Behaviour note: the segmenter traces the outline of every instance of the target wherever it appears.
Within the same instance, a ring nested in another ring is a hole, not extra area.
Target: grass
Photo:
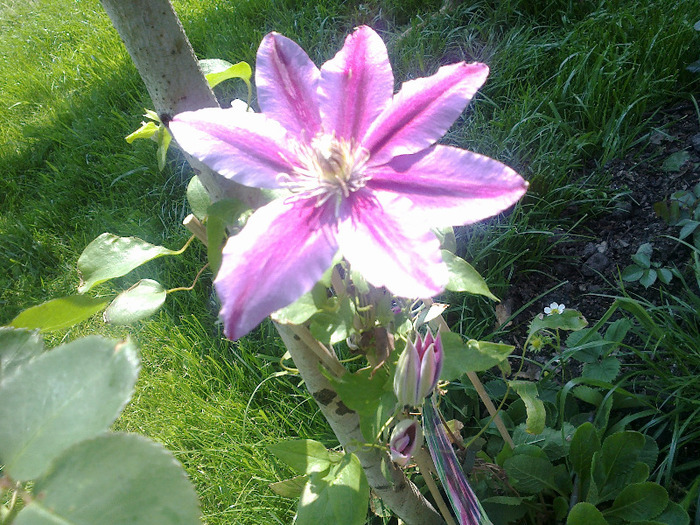
[[[386,40],[398,82],[432,73],[442,64],[460,60],[483,60],[491,65],[492,75],[476,101],[447,136],[445,141],[498,158],[519,170],[531,183],[531,191],[521,207],[505,219],[459,232],[463,254],[480,269],[497,295],[503,295],[514,270],[537,271],[547,262],[553,228],[570,229],[586,215],[603,211],[611,200],[600,168],[641,139],[650,115],[663,104],[687,98],[695,85],[683,67],[697,58],[698,38],[691,27],[697,17],[695,1],[650,0],[646,2],[476,0],[439,13],[441,1],[306,2],[262,0],[238,1],[175,1],[175,7],[199,57],[253,62],[261,36],[274,29],[299,42],[317,64],[331,58],[353,26],[365,23],[377,28]],[[102,231],[137,236],[174,249],[188,238],[180,223],[187,213],[182,170],[174,164],[159,174],[152,144],[142,141],[129,146],[122,138],[138,127],[149,99],[115,31],[97,1],[44,0],[40,3],[6,0],[0,4],[0,163],[3,173],[0,189],[0,323],[7,322],[23,309],[48,299],[74,293],[77,280],[75,263],[83,248]],[[266,486],[290,474],[267,453],[263,445],[289,437],[315,437],[333,446],[333,438],[311,400],[293,376],[275,376],[283,349],[267,325],[236,345],[223,340],[210,302],[209,275],[190,293],[175,293],[159,316],[130,329],[106,328],[96,319],[64,334],[50,335],[55,341],[97,331],[120,337],[129,334],[139,343],[144,363],[135,397],[116,428],[141,432],[166,444],[185,465],[199,491],[207,524],[290,522],[294,504],[274,495]],[[696,304],[684,297],[653,314],[679,340],[659,350],[677,361],[691,351],[694,359],[688,370],[697,370],[697,324],[691,325]],[[104,295],[148,275],[171,287],[187,285],[206,259],[202,247],[195,247],[176,260],[160,259],[117,283],[99,288]],[[456,299],[460,332],[487,336],[494,321],[493,305],[479,299]],[[672,432],[671,442],[698,438],[694,425],[683,427],[679,412],[649,427],[649,431]],[[679,392],[694,405],[700,397],[682,376],[659,377],[669,392]],[[678,468],[668,448],[662,478],[670,480]],[[576,215],[561,216],[571,201],[580,204]]]

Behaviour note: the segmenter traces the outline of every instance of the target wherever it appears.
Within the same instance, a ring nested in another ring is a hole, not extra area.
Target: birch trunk
[[[180,112],[219,105],[199,68],[195,55],[169,0],[101,0],[104,8],[121,37],[150,94],[157,113],[165,120]],[[357,414],[343,406],[337,394],[319,370],[320,358],[286,326],[277,325],[278,330],[290,352],[307,386],[343,447],[349,447],[359,458],[371,487],[396,514],[409,525],[436,525],[444,522],[440,516],[399,469],[389,462],[392,480],[387,482],[381,471],[382,458],[387,455],[376,449],[358,449],[351,444],[363,441]],[[259,191],[236,184],[216,174],[194,159],[187,157],[214,201],[224,198],[238,198],[256,207],[261,203]]]

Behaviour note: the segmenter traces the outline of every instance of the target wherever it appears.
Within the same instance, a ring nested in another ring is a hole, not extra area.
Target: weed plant
[[[431,73],[441,65],[460,60],[488,62],[493,72],[479,96],[446,138],[447,142],[492,156],[514,167],[532,183],[526,202],[505,218],[458,231],[461,253],[477,267],[497,295],[502,296],[514,272],[535,272],[547,266],[554,230],[566,232],[587,215],[602,212],[614,199],[599,168],[644,138],[650,116],[665,103],[686,99],[696,84],[684,68],[697,56],[696,3],[689,0],[615,1],[520,0],[456,2],[444,11],[437,0],[338,2],[183,0],[173,3],[199,57],[253,62],[261,36],[274,29],[296,40],[318,64],[328,59],[354,25],[369,24],[379,31],[388,44],[397,82]],[[187,213],[183,186],[190,174],[174,159],[163,173],[158,172],[153,145],[141,140],[128,146],[123,137],[138,127],[143,111],[152,105],[124,48],[97,0],[45,0],[40,3],[10,0],[0,4],[0,211],[0,323],[6,323],[25,307],[75,292],[77,256],[102,231],[135,236],[176,249],[188,238],[180,223]],[[287,475],[262,446],[286,436],[311,437],[335,445],[312,400],[278,364],[284,350],[267,324],[237,344],[224,341],[211,302],[210,276],[205,276],[192,293],[177,295],[157,317],[130,329],[105,328],[98,318],[54,339],[70,339],[95,331],[134,338],[141,349],[143,368],[135,396],[116,427],[146,433],[175,452],[198,487],[207,523],[288,523],[293,515],[292,504],[269,491],[266,485]],[[663,344],[638,347],[638,376],[651,391],[668,393],[657,414],[641,426],[662,444],[660,465],[651,478],[668,486],[677,478],[689,485],[699,465],[676,454],[683,445],[698,439],[699,394],[691,382],[699,364],[698,296],[670,297],[663,307],[646,306],[667,335]],[[495,323],[493,306],[484,300],[453,297],[455,329],[474,338],[488,337]],[[151,263],[142,271],[169,286],[186,286],[205,261],[204,249],[196,248],[177,261]],[[244,88],[225,86],[216,92],[223,101],[244,95]]]

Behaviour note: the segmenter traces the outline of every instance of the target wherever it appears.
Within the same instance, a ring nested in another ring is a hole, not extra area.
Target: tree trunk
[[[122,39],[144,83],[155,106],[155,111],[165,123],[177,113],[209,107],[218,107],[217,99],[204,78],[193,50],[178,18],[168,0],[102,0],[102,5]],[[222,177],[198,161],[186,155],[188,161],[197,174],[213,201],[229,198],[242,200],[252,207],[259,207],[264,201],[259,190],[243,186]]]
[[[219,105],[199,68],[195,55],[169,0],[101,0],[104,8],[121,37],[148,90],[158,114],[165,120],[180,112]],[[381,460],[387,455],[374,448],[357,448],[351,444],[363,441],[357,414],[343,406],[337,394],[319,370],[320,359],[288,326],[276,325],[307,386],[343,447],[350,448],[358,456],[366,474],[369,484],[391,509],[409,525],[436,525],[444,522],[440,516],[399,469],[389,462],[392,482],[386,480],[381,471]],[[187,157],[214,201],[228,197],[243,200],[255,207],[261,204],[261,194],[257,189],[244,187],[216,174],[194,159]]]

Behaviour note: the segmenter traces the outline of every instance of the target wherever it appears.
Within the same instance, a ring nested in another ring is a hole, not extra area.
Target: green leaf
[[[71,327],[89,318],[103,309],[109,302],[109,298],[98,298],[79,295],[65,297],[51,300],[23,311],[11,321],[10,326],[15,328],[38,329],[44,332],[59,330]]]
[[[646,289],[653,285],[657,278],[657,272],[652,269],[644,270],[643,274],[639,281]]]
[[[586,422],[577,428],[571,441],[569,455],[572,467],[575,473],[584,481],[590,477],[591,471],[591,466],[593,455],[600,450],[601,445],[596,428],[592,423]]]
[[[208,208],[211,204],[211,200],[209,195],[200,180],[198,176],[194,175],[190,180],[187,187],[186,194],[187,200],[193,213],[198,219],[203,220],[207,217],[207,212]]]
[[[143,279],[127,290],[118,295],[105,311],[104,316],[105,322],[117,325],[127,325],[149,317],[155,313],[165,302],[167,293],[161,284],[151,279]]]
[[[159,171],[163,170],[165,166],[167,157],[167,152],[170,144],[172,140],[172,136],[169,131],[165,126],[161,126],[157,135],[156,134],[158,146],[157,151],[157,160]]]
[[[159,125],[152,121],[147,122],[143,122],[140,128],[124,138],[130,145],[134,140],[141,139],[151,139],[159,130]]]
[[[477,271],[468,263],[447,250],[441,250],[442,258],[448,268],[449,276],[449,280],[446,288],[451,291],[458,292],[465,292],[473,294],[485,296],[495,301],[500,301],[497,297],[491,293],[485,281]]]
[[[443,368],[440,376],[441,380],[451,381],[456,379],[466,372],[475,371],[475,372],[487,370],[497,365],[506,359],[513,352],[514,346],[483,341],[470,340],[465,344],[459,334],[444,331],[441,335],[444,355],[443,360]]]
[[[665,284],[669,284],[673,278],[673,274],[671,270],[667,268],[661,268],[657,270],[657,275],[660,281]]]
[[[689,160],[690,156],[689,152],[682,150],[670,155],[666,158],[661,167],[661,169],[667,172],[676,172],[680,171],[681,167]]]
[[[606,511],[603,515],[619,517],[632,522],[652,519],[661,513],[666,507],[669,500],[667,491],[658,484],[650,482],[637,483],[626,486],[615,499],[611,508]]]
[[[626,431],[616,433],[606,438],[603,443],[600,451],[594,455],[592,468],[593,478],[597,487],[598,493],[594,502],[589,499],[593,504],[609,500],[617,496],[622,488],[627,485],[630,477],[634,471],[640,453],[645,445],[645,437],[638,432]]]
[[[343,402],[348,408],[361,414],[369,416],[375,413],[380,402],[381,397],[384,393],[389,374],[385,368],[380,368],[375,371],[371,368],[366,368],[353,373],[347,373],[339,378],[330,378],[331,383]]]
[[[332,467],[328,473],[316,473],[311,475],[307,484],[304,489],[300,499],[297,514],[296,525],[316,525],[330,523],[337,525],[364,525],[367,512],[369,497],[369,488],[358,458],[353,454],[346,454],[342,461]]]
[[[685,221],[680,231],[679,236],[680,239],[684,239],[689,236],[700,226],[700,222],[692,220],[687,220],[689,221]]]
[[[510,381],[509,384],[514,391],[519,395],[525,404],[527,415],[526,426],[527,424],[527,432],[531,434],[539,434],[544,431],[546,414],[545,408],[543,402],[538,398],[537,384],[526,381]]]
[[[229,79],[240,78],[249,85],[252,72],[250,65],[245,62],[240,62],[233,64],[221,59],[204,59],[199,61],[200,68],[204,74],[207,81],[212,88],[224,81]]]
[[[282,442],[266,446],[267,450],[283,461],[299,474],[310,474],[327,470],[333,462],[337,462],[342,455],[338,453],[328,451],[324,445],[317,441],[306,439],[283,441]]]
[[[196,525],[201,523],[196,494],[181,465],[159,444],[137,435],[120,433],[103,435],[80,443],[67,450],[54,464],[49,472],[32,487],[38,496],[18,514],[15,525],[30,525]]]
[[[89,336],[58,347],[35,358],[18,369],[0,384],[0,459],[8,473],[17,480],[31,480],[45,472],[52,460],[73,444],[108,429],[129,399],[138,373],[139,365],[135,347],[130,343],[110,341],[96,336]]]
[[[278,495],[288,498],[296,498],[300,497],[303,491],[304,487],[308,481],[309,477],[308,475],[300,475],[289,479],[269,484],[270,489]]]
[[[544,329],[549,330],[554,330],[577,331],[583,329],[588,323],[584,316],[578,311],[571,309],[566,309],[560,314],[556,314],[548,315],[540,314],[531,321],[528,336]]]
[[[272,314],[272,318],[277,322],[284,324],[302,324],[319,311],[319,309],[315,302],[313,292],[308,292],[293,303],[283,308],[278,310]]]
[[[0,327],[0,382],[18,367],[22,366],[33,358],[43,353],[44,349],[44,345],[42,339],[36,331],[32,331],[7,327]]]
[[[608,523],[601,512],[593,505],[587,502],[578,502],[571,510],[567,518],[566,525],[608,525]]]
[[[615,357],[610,356],[605,358],[600,361],[591,363],[585,363],[583,367],[582,377],[591,378],[607,382],[611,382],[616,378],[619,373],[621,365],[620,361]]]
[[[621,276],[624,281],[631,282],[637,281],[641,278],[644,273],[644,268],[643,268],[635,264],[634,265],[630,265],[625,268],[622,272]]]
[[[682,506],[669,500],[666,508],[664,510],[660,515],[654,518],[655,521],[663,523],[667,525],[688,525],[690,521],[688,513],[684,510]]]
[[[360,422],[362,434],[368,443],[372,443],[376,438],[379,432],[394,413],[397,402],[397,398],[392,389],[384,392],[381,397],[378,405],[374,412],[369,414],[360,414]]]
[[[208,207],[206,227],[208,244],[207,248],[208,260],[212,271],[215,276],[218,273],[222,259],[222,251],[226,238],[226,229],[240,224],[250,207],[241,201],[233,199],[224,199],[214,203]]]
[[[574,427],[569,423],[564,423],[563,431],[546,427],[539,434],[532,434],[527,431],[526,424],[520,424],[513,430],[512,439],[516,445],[533,444],[542,450],[550,461],[555,461],[567,455],[569,450],[569,442],[574,432]]]
[[[548,459],[540,457],[536,457],[524,454],[517,454],[505,460],[503,465],[504,469],[508,475],[511,483],[515,489],[524,492],[533,494],[541,492],[547,488],[559,493],[560,489],[554,484],[554,467]]]
[[[630,257],[638,266],[646,269],[650,268],[651,262],[651,257],[653,250],[651,243],[645,243],[640,245],[636,253]]]
[[[141,265],[153,259],[166,255],[175,255],[181,252],[170,250],[161,246],[154,245],[135,237],[121,237],[108,233],[103,233],[89,244],[78,259],[78,269],[81,279],[81,283],[78,290],[81,294],[89,290],[94,286],[107,280],[125,275]]]

